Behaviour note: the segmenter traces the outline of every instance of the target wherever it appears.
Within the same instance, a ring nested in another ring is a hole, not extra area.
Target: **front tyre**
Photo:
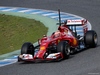
[[[67,41],[62,41],[58,43],[57,47],[57,51],[62,53],[64,58],[69,58],[70,54],[70,46]]]
[[[23,44],[21,48],[21,54],[30,54],[34,55],[34,47],[32,43],[28,42],[27,42]]]
[[[91,47],[96,47],[97,45],[97,41],[98,41],[97,37],[97,33],[93,30],[88,30],[90,31],[87,31],[84,37],[84,41],[87,48],[88,46]]]

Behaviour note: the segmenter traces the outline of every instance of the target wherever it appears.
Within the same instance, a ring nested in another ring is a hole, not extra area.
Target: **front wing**
[[[42,59],[36,58],[34,58],[34,56],[30,54],[23,54],[18,56],[18,62],[25,61],[30,61],[34,62],[39,60],[42,61],[52,61],[50,60],[54,61],[52,60],[57,61],[58,61],[64,58],[63,57],[63,56],[61,52],[57,52],[59,53],[52,53],[47,56],[46,57]]]

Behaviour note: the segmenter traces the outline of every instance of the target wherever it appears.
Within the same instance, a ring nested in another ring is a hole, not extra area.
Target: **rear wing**
[[[67,25],[77,25],[78,26],[83,25],[87,23],[87,20],[85,19],[80,19],[78,20],[67,20]]]
[[[69,29],[76,33],[76,37],[78,35],[84,36],[84,34],[87,30],[87,20],[83,18],[84,19],[80,19],[76,20],[78,19],[74,20],[64,20],[66,21],[62,23],[61,20],[60,8],[59,10],[58,8],[59,21],[60,22],[56,24],[60,26],[63,25],[64,25],[64,24],[68,26]]]
[[[86,19],[73,20],[68,19],[70,20],[64,20],[66,21],[65,22],[63,22],[61,22],[61,18],[60,9],[58,9],[59,20],[58,18],[59,22],[59,23],[56,24],[60,26],[64,24],[66,24],[64,23],[66,22],[67,25],[70,26],[76,26],[77,25],[78,26],[83,25],[88,22],[87,21]]]

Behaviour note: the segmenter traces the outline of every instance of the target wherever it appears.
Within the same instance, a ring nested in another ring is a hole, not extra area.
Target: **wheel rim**
[[[94,43],[97,44],[97,35],[95,33],[94,38]]]
[[[67,46],[66,47],[65,53],[68,55],[70,54],[70,48],[71,47]]]

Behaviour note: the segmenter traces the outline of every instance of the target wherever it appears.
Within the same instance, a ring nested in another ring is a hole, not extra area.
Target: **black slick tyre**
[[[27,42],[23,44],[21,48],[21,54],[30,54],[34,55],[34,47],[32,43],[28,42]]]
[[[69,58],[70,54],[70,46],[67,41],[62,41],[58,43],[57,47],[57,51],[62,53],[64,58],[64,59]]]
[[[87,48],[88,47],[92,47],[92,48],[97,46],[97,41],[98,41],[97,37],[97,33],[93,30],[88,30],[90,31],[87,31],[84,37],[84,42]]]

